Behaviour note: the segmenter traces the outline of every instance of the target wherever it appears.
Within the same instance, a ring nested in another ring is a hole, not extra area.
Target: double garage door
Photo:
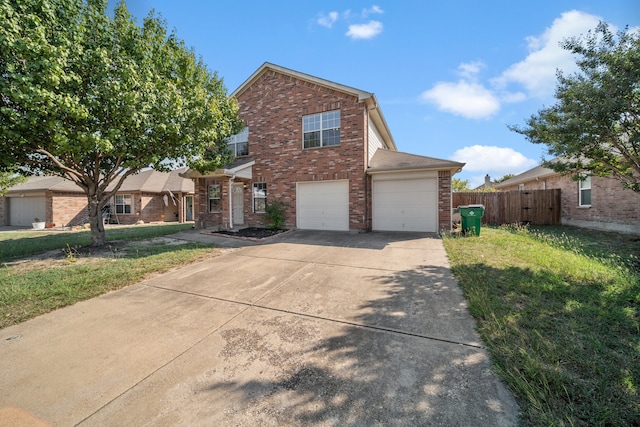
[[[384,179],[373,176],[372,205],[373,229],[379,231],[392,231],[437,232],[437,178],[433,177],[420,178]],[[302,182],[297,184],[297,227],[300,229],[349,231],[349,184],[347,179],[338,181]]]

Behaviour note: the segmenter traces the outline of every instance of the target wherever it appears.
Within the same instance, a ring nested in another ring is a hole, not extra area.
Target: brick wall
[[[640,233],[640,195],[630,190],[623,190],[619,181],[612,178],[592,176],[591,181],[591,195],[592,201],[590,207],[579,207],[578,183],[567,176],[555,175],[525,183],[525,190],[562,188],[562,223],[584,227],[636,233]],[[518,185],[502,188],[501,191],[518,190]]]
[[[52,223],[59,227],[63,227],[71,225],[76,225],[82,223],[83,218],[88,217],[87,202],[87,198],[85,194],[79,193],[54,193],[48,192],[47,197],[47,209],[46,222]]]
[[[451,193],[452,189],[451,180],[451,171],[438,171],[438,230],[451,230],[452,222],[451,214],[452,210],[451,201]]]
[[[265,182],[267,186],[268,200],[282,200],[287,206],[285,227],[296,227],[296,182],[348,179],[350,191],[349,199],[350,207],[349,229],[362,230],[368,227],[367,194],[365,167],[365,106],[356,97],[321,86],[268,70],[239,96],[240,114],[249,128],[249,159],[256,160],[253,169],[253,182]],[[302,116],[333,110],[341,110],[341,142],[339,146],[303,149]],[[208,213],[206,195],[207,180],[200,179],[197,184],[198,192],[196,226],[209,227],[217,225],[228,226],[228,182],[222,182],[223,211],[215,214]],[[263,214],[252,212],[252,187],[250,183],[244,191],[244,219],[246,225],[263,225]]]

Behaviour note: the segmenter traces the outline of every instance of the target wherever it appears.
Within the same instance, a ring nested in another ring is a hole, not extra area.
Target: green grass
[[[447,236],[443,239],[455,276],[465,292],[471,313],[478,321],[478,330],[490,353],[496,370],[509,385],[521,404],[523,425],[558,426],[638,425],[640,415],[640,241],[632,236],[562,227],[519,228],[515,227],[483,228],[480,237],[463,237]]]
[[[89,230],[77,231],[38,231],[27,230],[23,231],[5,231],[0,233],[0,263],[48,251],[67,247],[86,246],[91,244],[91,236]],[[126,239],[131,240],[146,239],[175,233],[184,230],[192,228],[191,224],[168,223],[170,224],[154,224],[118,227],[107,227],[104,238],[109,242]]]
[[[68,257],[55,261],[45,259],[42,266],[32,266],[28,263],[17,264],[5,262],[0,269],[0,329],[51,311],[140,281],[152,274],[162,273],[172,268],[194,262],[215,255],[211,245],[188,243],[180,245],[156,244],[143,244],[127,250],[115,249],[100,257],[91,257],[83,251],[76,250],[80,245],[91,243],[87,232],[76,233],[52,232],[44,234],[28,232],[24,233],[2,232],[0,236],[0,248],[16,246],[17,250],[12,250],[13,254],[20,253],[24,256],[54,249],[66,250]],[[146,239],[174,233],[186,225],[148,225],[107,230],[107,241]]]

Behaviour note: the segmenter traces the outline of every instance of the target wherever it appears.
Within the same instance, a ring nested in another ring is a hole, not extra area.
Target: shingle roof
[[[375,153],[370,162],[369,173],[406,170],[423,170],[427,169],[434,170],[459,170],[466,164],[457,162],[441,159],[382,149],[378,149]]]
[[[531,169],[520,174],[505,181],[497,183],[493,186],[496,188],[501,188],[519,184],[530,181],[535,179],[550,176],[558,173],[550,169],[540,165]]]
[[[194,184],[191,180],[180,177],[179,174],[187,170],[185,168],[181,168],[167,173],[154,170],[147,170],[128,177],[118,192],[134,192],[163,193],[169,190],[173,192],[194,193]],[[41,191],[74,192],[84,192],[81,188],[71,181],[61,177],[55,176],[34,176],[28,178],[25,182],[10,188],[9,192],[14,193],[18,192]],[[109,188],[113,188],[113,183]]]
[[[8,192],[18,192],[41,191],[49,190],[63,192],[78,192],[82,193],[84,190],[71,181],[57,176],[33,176],[28,178],[25,182],[16,185],[10,188]]]

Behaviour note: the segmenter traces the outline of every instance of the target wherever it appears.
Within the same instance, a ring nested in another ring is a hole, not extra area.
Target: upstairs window
[[[331,146],[335,146],[340,144],[340,110],[336,110],[327,112],[303,116],[303,148],[309,148]]]
[[[245,127],[240,133],[233,135],[227,139],[229,149],[234,157],[246,156],[249,154],[248,147],[248,142],[249,128]]]
[[[582,180],[578,182],[579,188],[579,206],[591,206],[591,175],[583,175]]]
[[[253,183],[253,211],[257,213],[264,213],[266,209],[267,195],[267,185],[265,182]]]
[[[208,190],[209,212],[219,212],[221,209],[221,184],[212,184],[214,185],[209,185]]]
[[[115,197],[115,206],[116,214],[132,214],[133,199],[131,194],[116,194]]]

